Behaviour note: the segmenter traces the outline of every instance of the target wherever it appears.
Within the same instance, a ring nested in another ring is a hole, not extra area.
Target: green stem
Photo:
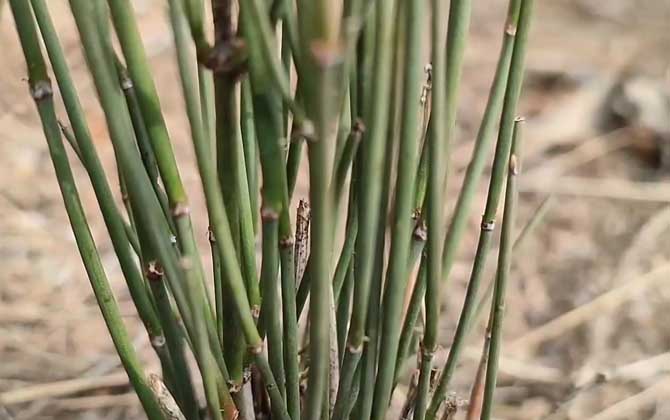
[[[53,94],[42,55],[29,3],[21,0],[11,0],[10,5],[16,24],[28,69],[30,90],[40,117],[59,185],[77,244],[95,295],[116,349],[123,365],[149,419],[164,420],[163,415],[156,399],[147,382],[138,357],[133,348],[128,333],[123,324],[120,312],[106,277],[81,204],[72,173],[62,141],[53,103]]]
[[[350,132],[344,145],[340,159],[338,160],[335,178],[335,195],[338,200],[343,190],[347,175],[358,150],[358,147],[364,134],[365,128],[361,120],[357,120],[353,125],[353,127]]]
[[[476,194],[482,174],[487,163],[487,151],[491,146],[499,120],[505,94],[514,44],[515,34],[514,30],[505,30],[498,62],[487,103],[477,135],[471,159],[467,169],[445,240],[443,255],[443,270],[442,277],[445,281],[448,278],[462,241],[461,240],[469,219],[471,206]],[[510,0],[508,8],[506,23],[507,28],[515,28],[518,20],[521,0]]]
[[[223,346],[225,341],[224,336],[225,327],[224,326],[224,297],[226,294],[223,289],[223,283],[221,266],[221,262],[219,256],[219,252],[214,235],[210,228],[208,232],[208,238],[210,245],[212,260],[212,274],[214,286],[215,302],[215,310],[217,330],[217,335],[221,346],[224,347],[224,353],[227,349]]]
[[[347,224],[345,235],[345,241],[339,258],[337,263],[333,280],[333,289],[334,299],[336,303],[339,302],[343,285],[353,258],[354,250],[359,227],[358,226],[358,217],[354,209]]]
[[[426,324],[421,349],[420,370],[417,397],[414,413],[414,420],[423,420],[426,415],[426,408],[428,404],[433,360],[437,345],[439,314],[441,265],[441,241],[443,237],[442,217],[444,212],[443,194],[449,165],[449,143],[454,130],[458,93],[464,52],[469,24],[471,7],[470,0],[457,0],[450,3],[446,51],[438,47],[442,42],[442,24],[439,17],[443,15],[444,1],[433,1],[432,29],[433,51],[432,55],[431,118],[427,141],[428,150],[427,205],[426,287],[425,292]]]
[[[337,47],[340,19],[333,7],[329,7],[327,0],[310,1],[300,0],[298,6],[300,49],[306,53],[298,60],[300,98],[303,102],[308,115],[314,126],[314,137],[308,144],[310,192],[310,202],[312,209],[312,222],[309,270],[310,283],[309,336],[309,364],[306,407],[303,417],[309,420],[319,420],[324,412],[328,414],[328,390],[331,360],[331,337],[332,281],[331,267],[335,201],[332,185],[338,118],[341,94],[337,83],[341,69],[340,52]],[[300,116],[293,111],[295,120],[305,129]]]
[[[179,205],[186,205],[187,197],[180,177],[163,115],[161,111],[159,101],[146,54],[130,0],[108,0],[113,23],[127,64],[129,73],[137,91],[139,103],[154,151],[161,176],[172,207]]]
[[[303,153],[303,147],[305,140],[302,135],[297,135],[295,136],[291,135],[291,137],[295,137],[290,140],[290,144],[288,152],[287,162],[286,166],[287,170],[287,180],[289,197],[293,197],[295,189]],[[296,132],[295,123],[292,132]]]
[[[198,253],[189,212],[188,199],[181,180],[172,148],[148,61],[132,6],[128,0],[107,0],[111,14],[112,19],[128,68],[129,73],[136,89],[140,107],[147,128],[159,169],[168,197],[177,230],[178,241],[182,250],[195,266],[192,271],[196,283],[191,286],[200,290],[196,293],[208,294],[204,284],[204,274]],[[206,316],[206,320],[212,320],[207,325],[211,332],[215,333],[211,311]],[[207,307],[211,306],[208,298],[202,301]],[[194,86],[191,90],[197,94],[198,88]]]
[[[277,214],[269,215],[266,208],[263,217],[263,259],[261,269],[261,284],[263,300],[261,315],[261,319],[267,333],[268,349],[268,357],[274,376],[279,379],[278,384],[280,392],[285,397],[285,388],[284,361],[282,349],[282,318],[278,315],[281,311],[281,302],[278,290],[277,276],[279,267],[278,236],[278,218]]]
[[[300,420],[300,396],[298,338],[298,330],[295,294],[296,290],[294,252],[294,246],[292,237],[281,237],[280,242],[280,254],[281,266],[283,333],[284,333],[283,351],[286,380],[286,396],[288,412],[292,420]]]
[[[257,146],[254,121],[253,103],[250,82],[246,80],[241,83],[241,120],[240,124],[242,137],[243,149],[249,194],[249,198],[252,217],[253,229],[255,234],[258,229],[258,217],[256,215],[259,209],[258,200],[259,190],[258,179]],[[260,307],[260,301],[257,282],[253,285],[247,285],[249,292],[252,305],[256,304]],[[256,294],[252,293],[255,286]]]
[[[213,174],[202,171],[204,161],[208,162],[207,169],[211,168],[213,163],[212,154],[205,151],[211,150],[211,143],[206,135],[202,119],[198,91],[193,73],[193,66],[194,58],[189,50],[189,41],[188,30],[181,4],[179,0],[170,0],[170,15],[177,53],[177,60],[182,83],[182,89],[191,130],[191,134],[203,180],[203,184],[207,183],[211,189],[212,182],[204,180]],[[207,347],[209,343],[207,337],[208,331],[206,325],[213,326],[209,317],[211,313],[207,305],[203,305],[202,311],[204,315],[203,322],[196,322],[197,335],[201,352],[202,363],[206,370],[201,369],[210,410],[214,417],[219,417],[218,404],[214,391],[214,387],[221,389],[227,386],[221,383],[221,379],[213,375],[209,370],[213,370],[214,358]],[[202,267],[199,263],[199,257],[195,248],[184,247],[184,254],[198,261],[196,268],[192,269],[196,275],[202,275]],[[197,308],[198,302],[207,302],[206,294],[199,290],[194,290],[192,294],[193,308]],[[234,373],[241,379],[242,352],[240,349],[238,363],[231,363],[230,367],[235,369]],[[224,415],[229,418],[238,412],[224,409]],[[216,249],[221,253],[224,244],[217,240]],[[235,252],[234,241],[230,241],[226,246]],[[228,316],[223,320],[233,320],[232,316]],[[224,305],[224,312],[228,308],[232,305]],[[214,347],[214,351],[219,351],[219,347]],[[239,335],[235,334],[239,344]],[[216,186],[216,177],[213,184]]]
[[[221,413],[217,410],[219,394],[225,398],[226,391],[221,376],[223,372],[216,369],[209,346],[208,334],[215,334],[214,328],[207,328],[213,324],[207,299],[203,288],[201,267],[192,268],[200,260],[191,258],[185,264],[178,262],[178,258],[171,244],[169,229],[160,216],[161,210],[135,145],[129,141],[130,125],[130,118],[124,107],[124,100],[110,70],[110,60],[105,55],[105,48],[97,33],[96,22],[90,19],[92,3],[82,0],[71,0],[71,7],[80,35],[89,67],[105,114],[113,143],[118,156],[118,161],[128,181],[128,192],[137,216],[137,224],[146,227],[146,235],[152,248],[165,268],[168,279],[171,283],[171,289],[188,330],[197,360],[207,382],[206,388],[209,400],[215,405],[209,408],[218,419]],[[190,228],[190,223],[187,219],[187,209],[182,206],[174,209],[177,226]],[[191,235],[183,238],[183,252],[188,256],[198,255],[195,251],[194,239]],[[227,415],[235,414],[229,410]]]
[[[215,94],[214,81],[211,73],[202,64],[198,64],[198,79],[201,108],[203,112],[203,123],[207,137],[213,144],[215,143],[216,123],[215,100]]]
[[[380,227],[378,234],[378,243],[380,247],[376,252],[371,291],[371,298],[366,325],[366,335],[368,339],[363,351],[361,364],[360,391],[354,418],[369,419],[372,410],[377,369],[378,355],[380,349],[379,344],[381,311],[383,283],[383,250],[385,246],[385,231],[381,226],[385,226],[385,216],[380,216]],[[340,387],[343,392],[340,398],[347,399],[346,389],[341,382]],[[343,370],[347,368],[347,353],[343,362]],[[345,406],[344,412],[348,413],[352,407]],[[387,206],[382,207],[386,213]],[[383,195],[388,198],[388,193]]]
[[[492,316],[491,327],[491,336],[489,346],[481,420],[489,420],[492,414],[493,406],[493,398],[496,385],[498,366],[502,337],[503,318],[505,310],[505,300],[506,286],[508,281],[512,259],[513,245],[513,233],[516,222],[516,212],[518,197],[517,182],[517,176],[520,170],[520,161],[519,154],[521,139],[521,128],[523,120],[517,119],[514,125],[513,136],[505,196],[504,210],[496,280],[491,312]]]
[[[44,0],[32,0],[31,2],[52,64],[73,130],[83,163],[89,175],[115,251],[134,303],[151,339],[162,340],[162,330],[146,289],[140,272],[137,268],[129,243],[129,239],[123,225],[123,220],[116,205],[102,166],[94,146],[67,64],[54,27]]]
[[[246,145],[245,133],[244,128],[237,137],[238,144],[234,149],[236,160],[237,197],[239,208],[240,234],[240,257],[243,264],[243,272],[248,297],[251,307],[253,317],[258,318],[261,304],[260,287],[256,264],[256,240],[254,223],[256,219],[255,214],[257,203],[257,187],[252,189],[251,182],[255,184],[256,152],[256,141],[253,129],[249,140],[254,144]],[[248,149],[250,149],[250,155],[246,155]],[[249,176],[253,176],[254,180],[250,180]],[[251,191],[254,195],[250,196]]]
[[[408,357],[412,340],[415,334],[415,327],[422,305],[426,288],[426,283],[427,271],[425,261],[422,259],[412,292],[400,335],[398,350],[398,355],[395,368],[395,376],[394,381],[397,381],[404,363]],[[408,265],[411,270],[419,259],[423,251],[426,240],[426,228],[423,221],[419,219],[414,230],[413,234],[411,254]]]
[[[427,418],[434,419],[438,409],[445,397],[447,388],[452,377],[464,343],[475,308],[476,298],[490,247],[495,225],[495,217],[505,178],[505,172],[510,152],[516,107],[521,90],[524,72],[525,53],[532,11],[533,0],[523,0],[521,6],[517,28],[509,27],[505,30],[516,34],[509,75],[502,114],[500,128],[485,210],[481,225],[481,231],[472,271],[468,285],[465,300],[449,355],[427,413]]]
[[[266,360],[262,354],[262,340],[255,326],[255,319],[252,314],[236,252],[233,243],[231,231],[212,155],[211,144],[205,137],[200,116],[198,98],[189,57],[184,55],[178,61],[182,75],[183,93],[187,104],[186,108],[190,123],[193,142],[211,224],[218,246],[226,286],[231,295],[231,300],[236,310],[248,345],[255,362],[263,376],[272,402],[273,415],[282,420],[287,420],[288,416],[282,396],[278,389],[277,384]],[[177,48],[178,54],[188,54],[188,48]],[[183,37],[183,28],[175,32]],[[178,5],[177,0],[172,0],[174,6]],[[224,413],[229,416],[236,413]]]
[[[398,15],[406,17],[405,34],[405,66],[403,77],[402,121],[398,154],[397,180],[395,187],[395,209],[391,235],[392,239],[385,284],[383,304],[382,330],[380,344],[380,352],[372,415],[373,420],[382,420],[385,416],[391,396],[395,374],[395,368],[402,322],[402,308],[409,270],[407,264],[409,257],[412,228],[412,215],[417,162],[417,134],[420,122],[419,108],[422,85],[421,44],[424,7],[421,1],[411,1],[405,5],[406,11]],[[444,157],[436,154],[436,159]]]
[[[519,249],[530,235],[541,222],[554,201],[551,195],[544,199],[531,218],[524,226],[514,242],[512,252],[516,255]],[[473,317],[473,321],[470,325],[471,330],[478,324],[484,309],[487,305],[494,291],[495,279],[492,279],[487,288],[482,294],[476,306],[475,312]]]
[[[124,93],[136,140],[141,157],[155,193],[161,205],[166,219],[170,225],[172,232],[176,232],[176,228],[173,221],[170,213],[168,200],[164,192],[159,184],[159,175],[155,157],[149,138],[146,126],[143,119],[135,89],[132,81],[129,77],[125,68],[117,61],[117,65],[121,87]]]
[[[300,121],[304,119],[303,111],[298,108],[292,98],[287,74],[277,56],[276,40],[274,39],[273,30],[266,5],[260,0],[245,0],[240,3],[240,18],[241,26],[249,51],[249,64],[251,68],[252,79],[259,77],[273,84],[264,87],[277,90],[286,103],[290,106],[296,120]]]
[[[170,353],[176,374],[175,386],[178,391],[180,406],[187,419],[191,420],[195,420],[199,419],[199,409],[184,350],[184,341],[170,303],[168,292],[165,284],[163,270],[154,262],[147,264],[146,273],[155,300],[158,313],[165,332],[165,340]]]
[[[247,261],[248,250],[242,251],[242,229],[241,206],[242,198],[240,192],[242,188],[247,189],[246,184],[242,187],[239,177],[241,164],[238,158],[239,150],[242,146],[239,125],[239,110],[237,106],[235,91],[236,81],[225,74],[216,73],[214,78],[216,115],[215,128],[215,149],[219,182],[228,220],[232,222],[230,226],[234,250],[239,261]],[[222,302],[222,319],[225,359],[232,376],[231,378],[236,388],[242,387],[245,346],[244,338],[231,300],[232,296],[226,289],[221,288],[223,295],[219,298]],[[250,268],[246,263],[242,272],[247,285],[256,280],[245,278]],[[203,118],[203,127],[206,121]],[[255,271],[250,274],[255,276]]]
[[[376,48],[365,49],[367,53],[374,56],[374,78],[365,78],[366,81],[372,80],[369,92],[369,106],[364,106],[364,112],[369,128],[364,139],[362,152],[366,159],[366,164],[361,167],[361,179],[365,179],[366,187],[365,192],[359,195],[359,231],[356,243],[356,265],[357,269],[353,308],[348,337],[347,352],[342,370],[350,369],[354,370],[362,352],[369,301],[375,255],[376,240],[378,236],[382,184],[384,171],[385,139],[389,117],[388,105],[391,96],[392,48],[394,37],[394,26],[393,21],[395,6],[395,1],[376,2],[375,27]],[[371,40],[373,33],[365,33],[365,40]],[[347,357],[352,359],[351,366],[347,365]]]
[[[346,345],[346,337],[348,330],[348,324],[353,296],[354,280],[354,261],[352,260],[349,264],[337,304],[336,321],[338,344],[338,351],[340,366],[342,363]]]
[[[310,164],[310,200],[312,208],[311,250],[309,267],[311,276],[309,317],[310,321],[309,335],[310,339],[310,366],[308,384],[308,401],[306,419],[313,420],[318,420],[321,415],[328,382],[330,339],[330,296],[332,286],[330,276],[331,239],[332,235],[331,223],[332,207],[332,195],[329,187],[330,181],[328,174],[332,167],[332,155],[328,144],[333,138],[328,138],[324,127],[320,124],[319,141],[308,147],[308,153]]]
[[[282,133],[282,110],[278,95],[257,90],[256,79],[252,81],[255,122],[263,177],[263,186],[262,190],[263,200],[261,215],[263,227],[263,257],[261,271],[261,284],[263,296],[263,302],[261,314],[263,325],[267,332],[269,361],[274,375],[281,380],[278,384],[280,393],[286,395],[282,341],[283,335],[281,319],[278,315],[281,309],[281,300],[278,291],[280,224],[282,225],[282,239],[291,238],[290,223],[285,221],[289,213],[284,214],[286,184],[284,160],[280,144]],[[288,236],[283,236],[288,232]]]
[[[75,153],[81,163],[85,166],[82,156],[80,148],[74,134],[72,130],[66,126],[59,120],[58,123],[62,135],[71,147]]]

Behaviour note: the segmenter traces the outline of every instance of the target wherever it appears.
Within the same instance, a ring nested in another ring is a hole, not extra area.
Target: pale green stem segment
[[[46,6],[43,0],[31,0],[32,4],[59,87],[79,150],[79,155],[89,174],[102,213],[123,273],[126,280],[134,303],[151,339],[162,340],[162,330],[146,289],[140,272],[128,244],[129,239],[124,228],[123,221],[116,205],[102,166],[94,146],[76,90],[53,24]]]
[[[504,182],[512,141],[516,107],[521,90],[523,79],[526,48],[534,0],[522,0],[517,28],[509,27],[505,30],[516,34],[503,108],[500,127],[485,210],[481,225],[481,231],[472,271],[469,282],[463,307],[447,361],[441,375],[426,416],[430,420],[434,419],[439,408],[444,399],[467,335],[472,318],[476,308],[475,304],[495,226],[495,218]]]
[[[482,175],[487,162],[488,154],[499,120],[508,79],[521,0],[510,0],[507,15],[501,50],[485,110],[477,134],[471,159],[469,163],[445,239],[443,254],[443,269],[442,278],[446,282],[448,278],[462,241],[461,240],[469,219],[471,207]]]
[[[407,264],[409,258],[413,224],[412,213],[414,201],[415,176],[418,164],[418,134],[420,123],[421,96],[423,76],[423,66],[421,62],[422,24],[425,11],[423,2],[407,1],[403,15],[406,19],[404,34],[405,51],[402,87],[402,116],[395,191],[395,207],[391,234],[392,240],[384,286],[382,326],[379,359],[372,414],[371,419],[382,420],[385,416],[388,408],[395,375],[395,368],[402,323],[402,308],[409,271]]]
[[[43,128],[58,181],[76,241],[97,300],[114,344],[124,367],[148,417],[152,420],[165,420],[155,396],[149,386],[138,357],[132,345],[131,340],[123,323],[119,309],[108,282],[82,207],[72,173],[62,141],[53,103],[53,93],[40,47],[31,9],[28,2],[21,0],[11,0],[10,5],[16,24],[28,69],[30,90],[41,118]]]
[[[480,420],[489,420],[492,414],[494,401],[494,393],[496,385],[499,359],[501,348],[503,320],[505,308],[505,295],[512,261],[514,228],[516,220],[516,212],[518,197],[517,180],[521,165],[519,153],[521,146],[522,137],[521,133],[523,121],[518,118],[514,125],[513,137],[506,188],[500,247],[498,261],[497,273],[491,310],[491,334],[488,352],[488,358],[482,410]]]
[[[179,205],[186,205],[187,197],[179,173],[163,115],[161,111],[156,89],[151,75],[151,71],[135,17],[133,8],[129,0],[108,0],[112,20],[128,67],[128,71],[138,93],[138,98],[156,157],[158,166],[172,207]]]
[[[360,167],[360,179],[365,180],[366,187],[364,193],[360,194],[358,200],[359,213],[358,220],[359,226],[355,249],[356,261],[355,281],[352,312],[340,382],[340,390],[349,389],[362,354],[368,314],[375,261],[378,235],[385,157],[387,128],[390,115],[388,104],[391,98],[393,44],[395,39],[394,20],[396,6],[395,1],[375,2],[374,19],[369,20],[370,29],[365,31],[364,44],[371,44],[365,48],[367,58],[360,63],[362,68],[375,73],[375,78],[359,75],[359,82],[366,79],[366,89],[359,90],[362,114],[367,122],[367,129],[363,140],[361,153],[365,156],[365,164]],[[334,412],[334,419],[342,418],[350,412],[351,406],[343,396],[338,398]],[[368,375],[361,369],[361,381]]]
[[[440,284],[442,265],[441,259],[443,230],[442,221],[444,210],[443,198],[449,167],[449,144],[454,133],[458,93],[462,69],[463,59],[469,26],[471,5],[470,0],[455,0],[450,3],[446,50],[438,47],[443,44],[443,32],[440,20],[444,14],[445,6],[443,1],[437,0],[433,3],[433,11],[431,28],[433,45],[432,62],[431,111],[430,128],[427,135],[427,179],[426,216],[427,230],[425,295],[426,323],[420,351],[420,371],[414,420],[424,420],[430,392],[431,374],[434,354],[437,346],[440,295]]]

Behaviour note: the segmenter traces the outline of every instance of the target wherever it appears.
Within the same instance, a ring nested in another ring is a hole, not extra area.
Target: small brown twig
[[[295,247],[295,273],[297,285],[299,284],[304,274],[308,258],[309,232],[310,219],[311,219],[309,204],[304,200],[300,200],[297,211],[296,222]]]
[[[123,372],[118,372],[112,374],[99,377],[81,378],[59,381],[45,384],[39,384],[5,392],[0,395],[0,403],[7,405],[18,404],[32,401],[63,396],[90,390],[104,388],[125,386],[129,384],[127,374]]]
[[[118,407],[125,407],[137,405],[138,401],[137,395],[134,393],[123,393],[125,394],[107,395],[98,395],[82,397],[59,399],[53,400],[50,406],[56,410],[69,411],[89,411],[103,408]]]
[[[634,138],[631,134],[631,128],[626,126],[592,138],[585,140],[568,152],[560,154],[554,157],[544,160],[531,169],[526,171],[525,177],[530,178],[540,175],[557,177],[565,174],[579,167],[596,159],[630,145]]]
[[[587,420],[606,420],[627,419],[632,418],[633,413],[641,408],[650,404],[660,398],[664,398],[670,390],[670,378],[664,378],[646,389],[632,396],[622,400],[612,405],[600,412],[588,418]]]
[[[650,202],[670,202],[670,193],[665,182],[638,182],[621,179],[589,178],[574,176],[551,177],[547,176],[538,176],[534,177],[525,177],[519,186],[520,192],[529,192],[595,198]]]
[[[489,347],[491,336],[491,317],[486,329],[485,339],[482,350],[481,356],[472,387],[466,416],[466,420],[477,420],[481,415],[486,378],[486,373],[488,361]]]
[[[667,279],[667,275],[670,271],[670,264],[664,264],[636,279],[632,279],[622,285],[602,294],[588,303],[569,311],[514,340],[508,347],[511,353],[524,351],[535,347],[543,342],[559,336],[597,316],[601,316],[617,307],[627,300],[631,299],[651,287]]]
[[[160,408],[166,420],[186,420],[174,398],[160,377],[154,374],[149,374],[149,385],[156,397]],[[232,418],[236,418],[234,414]]]
[[[563,415],[578,398],[585,393],[601,385],[615,380],[624,381],[635,381],[639,383],[643,383],[656,376],[670,373],[670,351],[621,366],[597,372],[588,379],[577,384],[574,389],[563,402],[562,402],[546,417],[542,420],[558,420],[563,418]]]

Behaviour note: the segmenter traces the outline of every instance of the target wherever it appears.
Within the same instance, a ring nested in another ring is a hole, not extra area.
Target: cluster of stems
[[[30,91],[40,117],[63,200],[90,283],[116,349],[147,417],[153,420],[255,419],[300,420],[385,419],[406,363],[418,360],[415,388],[403,411],[402,418],[433,419],[440,415],[463,346],[488,292],[476,303],[505,182],[507,190],[498,271],[494,284],[481,419],[492,416],[506,280],[510,271],[518,157],[512,148],[517,142],[516,105],[520,94],[533,0],[510,0],[499,59],[469,165],[451,217],[445,211],[451,144],[455,137],[459,89],[471,16],[471,0],[271,0],[166,0],[183,100],[207,212],[192,215],[136,16],[130,0],[69,0],[70,9],[106,123],[118,170],[113,182],[105,172],[45,0],[9,0],[28,69]],[[161,367],[160,379],[146,370],[131,342],[88,225],[69,160],[78,159],[88,175],[128,289]],[[444,367],[435,366],[441,301],[468,222],[477,188],[492,150],[494,156],[480,237],[462,310]],[[205,267],[193,223],[207,224],[212,267]],[[309,185],[307,202],[294,195],[296,184]],[[58,88],[65,115],[57,115],[53,91]],[[122,203],[114,201],[114,188],[121,189]],[[66,152],[64,137],[73,153]]]

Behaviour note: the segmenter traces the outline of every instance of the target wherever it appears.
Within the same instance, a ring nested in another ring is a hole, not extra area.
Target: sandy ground
[[[541,201],[553,192],[555,196],[544,221],[517,252],[509,293],[504,352],[496,418],[509,420],[542,418],[562,406],[555,419],[585,419],[610,408],[599,419],[668,419],[670,411],[666,396],[670,390],[670,325],[666,321],[670,290],[667,286],[670,221],[667,162],[663,158],[663,132],[670,133],[670,0],[607,1],[555,0],[538,2],[528,61],[528,77],[520,113],[528,117],[526,171],[522,186],[520,224],[529,219]],[[4,56],[0,63],[0,368],[0,395],[15,399],[4,405],[13,419],[140,419],[136,398],[129,393],[88,284],[66,218],[43,137],[23,79],[25,74],[11,15],[6,9],[0,18],[0,41]],[[505,0],[476,1],[463,84],[449,197],[456,197],[487,94],[499,46]],[[164,109],[193,204],[199,236],[205,244],[203,204],[181,105],[169,32],[165,26],[164,5],[157,0],[135,1]],[[104,122],[82,59],[65,0],[51,0],[51,5],[104,163],[113,174],[114,162]],[[83,201],[110,278],[138,348],[151,365],[155,365],[144,333],[139,325],[83,168],[75,164]],[[484,183],[446,296],[441,338],[447,349],[452,336],[475,249],[479,213],[484,204]],[[615,131],[613,124],[600,124],[614,101],[606,96],[615,83],[633,81],[632,95],[638,112]],[[95,381],[102,376],[107,380],[101,387],[56,398],[46,394],[20,394],[20,390],[40,390],[35,386],[73,379]],[[471,353],[459,371],[453,390],[459,398],[467,398],[482,335],[474,334]],[[593,383],[599,372],[605,380]],[[307,181],[300,181],[302,194]]]

